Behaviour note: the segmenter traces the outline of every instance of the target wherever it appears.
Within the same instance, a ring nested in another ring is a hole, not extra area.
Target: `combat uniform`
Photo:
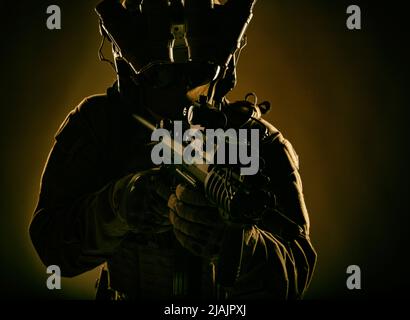
[[[95,95],[86,99],[70,113],[58,131],[42,177],[40,196],[30,228],[30,234],[34,245],[44,265],[59,265],[63,276],[72,277],[104,264],[107,271],[100,280],[104,290],[99,292],[98,297],[138,299],[162,299],[167,297],[270,299],[301,298],[311,279],[317,257],[309,238],[309,222],[302,191],[302,185],[298,171],[298,158],[291,145],[274,127],[270,125],[269,163],[272,186],[277,205],[275,210],[281,214],[271,214],[262,225],[247,225],[234,227],[226,234],[220,254],[215,261],[195,256],[182,248],[171,230],[165,233],[151,234],[130,232],[122,237],[121,224],[114,212],[114,189],[128,182],[133,174],[153,167],[150,155],[152,144],[149,130],[141,126],[129,114],[136,111],[146,116],[150,116],[137,106],[134,111],[122,101],[115,85],[103,95]]]

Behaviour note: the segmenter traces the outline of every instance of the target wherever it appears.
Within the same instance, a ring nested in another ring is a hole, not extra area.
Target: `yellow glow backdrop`
[[[405,74],[396,59],[401,58],[384,41],[391,36],[377,33],[381,30],[373,20],[367,19],[373,11],[365,11],[362,31],[348,31],[345,26],[347,2],[329,3],[325,1],[258,1],[254,19],[248,31],[248,45],[242,53],[238,69],[239,82],[230,99],[242,99],[247,92],[255,91],[260,100],[269,100],[273,108],[267,118],[283,132],[295,147],[300,157],[305,196],[311,219],[311,236],[319,256],[317,268],[307,298],[353,298],[389,292],[406,284],[397,277],[387,283],[376,279],[400,256],[401,232],[394,229],[401,221],[399,201],[409,187],[396,184],[404,177],[407,154],[397,155],[396,151],[400,149],[406,111],[402,106],[405,99],[401,82]],[[92,9],[98,1],[53,1],[62,8],[62,31],[48,31],[45,26],[47,1],[26,2],[13,5],[2,4],[2,13],[8,13],[6,43],[3,49],[2,110],[2,194],[1,247],[2,265],[1,284],[10,289],[9,296],[93,299],[97,270],[62,282],[63,290],[50,292],[45,288],[46,274],[29,241],[27,227],[36,203],[42,169],[53,142],[53,135],[69,111],[88,95],[104,92],[114,79],[114,74],[109,65],[98,61],[97,52],[100,42],[97,18]],[[346,267],[354,263],[362,267],[364,291],[351,293],[345,287]],[[397,273],[405,268],[398,266]]]

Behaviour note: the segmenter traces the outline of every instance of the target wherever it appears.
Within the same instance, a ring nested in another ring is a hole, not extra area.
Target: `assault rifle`
[[[267,210],[275,208],[275,199],[268,187],[270,178],[264,174],[263,167],[254,175],[241,175],[238,165],[230,165],[209,163],[209,154],[203,154],[203,163],[186,163],[183,155],[185,146],[172,137],[162,141],[173,155],[182,160],[179,164],[163,164],[162,169],[176,176],[193,187],[202,190],[210,202],[217,206],[223,218],[232,222],[251,223],[259,221]],[[269,110],[269,102],[258,104],[249,102],[248,97],[244,101],[228,104],[222,111],[214,108],[207,104],[205,99],[201,99],[189,108],[184,110],[184,117],[189,125],[199,125],[203,128],[211,128],[258,129],[261,141],[268,135],[268,130],[261,116]],[[155,125],[139,115],[133,114],[134,118],[142,125],[153,131],[159,128],[169,128],[173,125],[171,121],[161,121],[160,125]],[[263,165],[263,155],[259,155],[261,164]]]

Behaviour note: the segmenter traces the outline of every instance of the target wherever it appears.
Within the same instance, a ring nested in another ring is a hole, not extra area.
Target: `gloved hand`
[[[165,182],[160,174],[158,169],[151,169],[136,174],[130,177],[126,177],[124,182],[119,181],[119,185],[114,192],[115,211],[117,212],[118,216],[127,227],[128,231],[146,233],[159,233],[167,231],[172,228],[169,218],[169,210],[167,206],[167,201],[171,193],[171,188]]]
[[[170,219],[174,229],[175,236],[182,246],[197,255],[213,259],[218,255],[226,226],[216,207],[212,207],[203,194],[185,185],[177,185],[176,192],[169,197],[168,205],[170,209]]]

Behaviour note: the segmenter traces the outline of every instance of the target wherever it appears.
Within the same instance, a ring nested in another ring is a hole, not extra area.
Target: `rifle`
[[[256,175],[248,176],[242,175],[236,165],[225,165],[209,163],[207,156],[205,154],[203,163],[187,163],[183,156],[185,146],[181,146],[174,138],[170,138],[166,143],[172,154],[183,160],[180,164],[164,164],[161,169],[187,183],[193,187],[202,191],[208,200],[218,208],[221,215],[226,221],[245,223],[254,223],[262,219],[265,212],[275,207],[275,199],[269,188],[269,177],[265,175],[262,167]],[[268,130],[261,116],[269,110],[270,106],[267,101],[257,105],[256,98],[254,103],[248,102],[249,93],[243,101],[229,104],[222,110],[214,108],[207,103],[204,97],[184,111],[184,116],[190,125],[200,125],[204,128],[225,128],[258,129],[263,139],[266,137]],[[168,128],[172,126],[172,121],[161,121],[159,125],[155,125],[139,115],[133,114],[135,120],[153,132],[159,128]],[[259,158],[262,163],[264,158]]]

